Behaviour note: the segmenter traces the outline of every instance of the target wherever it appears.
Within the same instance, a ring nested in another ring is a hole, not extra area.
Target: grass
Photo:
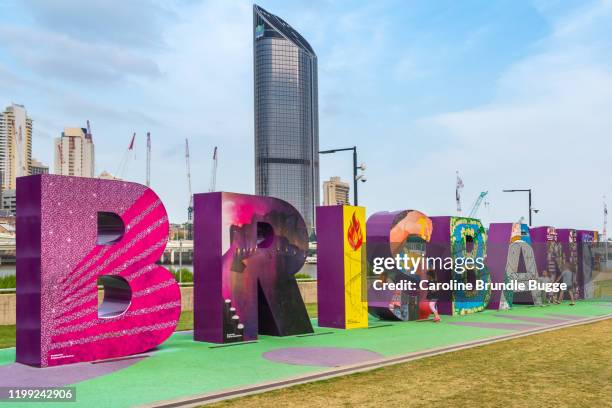
[[[308,314],[310,318],[316,318],[317,316],[317,303],[306,303],[306,307]]]
[[[182,283],[193,283],[193,272],[186,268],[179,269],[177,268],[169,267],[168,269],[173,275],[178,283],[180,277]],[[0,289],[12,289],[16,288],[16,275],[8,275],[0,277]]]
[[[2,325],[0,328],[0,348],[6,348],[15,346],[16,326],[14,325]]]
[[[186,268],[178,269],[180,268],[169,267],[168,269],[173,275],[176,281],[179,282],[179,280],[183,283],[193,283],[193,272]]]
[[[595,292],[594,297],[597,298],[605,298],[612,297],[612,279],[608,279],[608,280],[599,281],[595,282]]]
[[[181,269],[172,267],[168,267],[168,269],[173,275],[176,281],[182,283],[193,284],[193,272],[186,268]],[[7,289],[16,287],[16,275],[8,275],[6,276],[0,277],[0,289]],[[299,273],[295,275],[296,279],[303,280],[312,281],[316,280],[307,274],[301,274]]]
[[[0,348],[15,347],[16,325],[0,325]],[[193,328],[193,311],[182,311],[180,317],[179,322],[175,331],[192,330]],[[317,303],[306,304],[307,311],[312,319],[317,316]]]
[[[440,355],[357,374],[306,384],[214,404],[213,407],[258,408],[264,406],[303,407],[340,407],[353,406],[378,407],[382,406],[415,407],[448,406],[509,407],[531,406],[564,407],[584,407],[609,406],[612,389],[612,346],[612,319],[600,322],[577,326]]]
[[[7,275],[5,276],[0,277],[0,289],[16,288],[16,275]]]
[[[179,322],[176,328],[176,331],[189,330],[193,330],[193,311],[182,311],[180,317]]]

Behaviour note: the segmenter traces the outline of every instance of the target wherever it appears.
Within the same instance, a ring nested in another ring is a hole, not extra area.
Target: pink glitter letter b
[[[180,290],[172,275],[164,268],[154,264],[162,256],[168,237],[168,219],[164,206],[152,190],[142,185],[120,181],[46,175],[19,177],[17,186],[17,362],[42,367],[125,356],[146,351],[160,344],[171,335],[177,324],[180,312]],[[99,306],[97,284],[104,284],[104,298]]]

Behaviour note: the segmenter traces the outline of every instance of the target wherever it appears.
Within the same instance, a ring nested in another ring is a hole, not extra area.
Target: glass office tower
[[[254,56],[254,112],[255,150],[255,176],[256,194],[279,198],[291,203],[302,215],[311,231],[314,227],[315,206],[319,204],[318,116],[317,57],[308,42],[286,22],[254,4],[253,26]]]

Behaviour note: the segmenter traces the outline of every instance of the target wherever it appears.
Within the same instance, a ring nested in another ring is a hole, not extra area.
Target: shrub
[[[296,279],[315,279],[310,276],[310,275],[303,273],[298,273],[294,275]]]
[[[0,287],[1,289],[12,288],[16,288],[16,275],[8,275],[6,276],[0,277]]]
[[[182,271],[182,282],[184,283],[193,282],[193,272],[186,268],[178,269],[176,269],[172,267],[168,268],[168,269],[173,275],[177,282],[179,282],[179,271]]]

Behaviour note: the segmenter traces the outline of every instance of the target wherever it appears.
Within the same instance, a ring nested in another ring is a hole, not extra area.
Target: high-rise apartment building
[[[94,153],[94,145],[91,133],[85,128],[65,128],[61,137],[55,139],[55,158],[54,162],[55,174],[69,176],[94,177],[95,166]]]
[[[16,189],[16,178],[22,176],[30,175],[30,170],[32,150],[32,120],[27,114],[25,107],[23,105],[13,104],[0,113],[0,179],[2,183],[1,190]]]
[[[280,198],[290,203],[301,213],[310,229],[314,228],[315,206],[319,204],[318,110],[317,59],[315,52],[305,39],[286,22],[254,4],[253,26],[254,68],[254,88],[255,176],[256,194]]]
[[[106,171],[102,171],[98,176],[99,179],[112,180],[122,180],[122,179],[105,170]]]
[[[33,158],[31,161],[30,172],[31,175],[44,174],[48,174],[49,172],[49,167],[41,162]]]
[[[16,189],[7,189],[2,192],[1,201],[2,199],[2,210],[3,216],[16,216]]]
[[[323,197],[324,195],[323,205],[349,205],[349,195],[350,187],[348,183],[341,181],[340,177],[331,177],[329,181],[324,181],[323,186]]]

